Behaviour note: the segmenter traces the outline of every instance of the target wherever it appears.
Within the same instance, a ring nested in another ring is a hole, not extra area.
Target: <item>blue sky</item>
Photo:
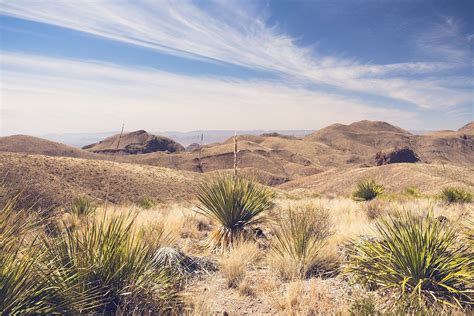
[[[272,1],[157,1],[147,0],[139,1],[99,0],[93,1],[57,0],[27,1],[0,1],[2,85],[0,132],[4,135],[20,133],[38,135],[49,133],[116,131],[124,122],[127,130],[142,129],[157,131],[174,130],[317,129],[336,122],[347,123],[363,119],[382,120],[410,129],[456,129],[473,119],[473,81],[474,1]]]

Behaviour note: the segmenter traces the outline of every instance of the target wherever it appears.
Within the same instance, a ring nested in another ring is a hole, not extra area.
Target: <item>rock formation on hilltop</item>
[[[83,147],[83,149],[91,152],[103,154],[111,154],[115,153],[122,154],[143,154],[161,151],[164,151],[172,153],[184,151],[184,147],[171,139],[160,136],[152,135],[143,130],[133,132],[124,134],[120,137],[120,135],[115,135],[97,143],[89,145]]]

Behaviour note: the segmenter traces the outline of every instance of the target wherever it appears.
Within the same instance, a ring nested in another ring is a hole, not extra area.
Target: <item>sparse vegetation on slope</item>
[[[449,187],[442,190],[441,195],[442,200],[443,200],[448,203],[467,203],[472,201],[472,194],[466,190],[459,188],[453,187]]]
[[[218,248],[225,249],[232,245],[235,241],[239,241],[245,238],[245,228],[262,222],[266,220],[264,212],[270,209],[273,204],[274,193],[265,187],[258,184],[254,181],[240,176],[236,176],[229,174],[220,174],[214,178],[201,183],[197,194],[197,198],[200,203],[198,206],[198,212],[208,217],[220,225],[210,235],[209,243],[212,248]]]

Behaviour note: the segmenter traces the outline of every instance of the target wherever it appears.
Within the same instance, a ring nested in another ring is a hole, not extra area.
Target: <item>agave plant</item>
[[[220,174],[210,181],[201,183],[198,189],[197,198],[200,203],[197,207],[197,211],[205,216],[218,223],[219,227],[210,234],[209,245],[212,248],[216,248],[225,249],[232,245],[234,241],[244,238],[244,228],[263,222],[266,218],[264,212],[271,208],[273,204],[274,193],[265,187],[258,184],[254,181],[241,176],[226,174]]]
[[[69,213],[79,216],[87,216],[91,215],[96,211],[97,207],[93,202],[88,199],[84,197],[78,197],[72,200],[69,210]]]
[[[355,200],[364,201],[368,201],[373,199],[380,195],[384,193],[384,188],[382,185],[378,184],[373,180],[367,180],[358,183],[356,189],[353,193],[353,197]]]
[[[327,238],[331,234],[330,229],[329,214],[326,210],[315,208],[312,206],[303,206],[287,210],[284,217],[279,220],[277,228],[275,232],[275,238],[272,244],[272,253],[286,266],[284,271],[289,273],[286,277],[290,278],[297,277],[301,278],[305,277],[314,265]]]
[[[376,225],[378,240],[365,240],[352,243],[351,247],[348,271],[352,273],[358,281],[368,286],[375,286],[385,290],[389,290],[399,296],[399,301],[407,303],[409,308],[414,309],[437,305],[455,305],[459,307],[473,304],[473,291],[472,284],[474,276],[473,265],[474,258],[469,253],[467,244],[463,243],[455,225],[437,220],[430,211],[427,216],[419,216],[407,211],[397,211],[392,214],[379,220]]]

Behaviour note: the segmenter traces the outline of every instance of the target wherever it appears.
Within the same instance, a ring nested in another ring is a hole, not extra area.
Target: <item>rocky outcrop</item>
[[[420,161],[419,157],[411,148],[405,147],[406,148],[396,149],[392,151],[384,153],[385,152],[377,152],[374,159],[377,166],[395,163],[415,163]]]

